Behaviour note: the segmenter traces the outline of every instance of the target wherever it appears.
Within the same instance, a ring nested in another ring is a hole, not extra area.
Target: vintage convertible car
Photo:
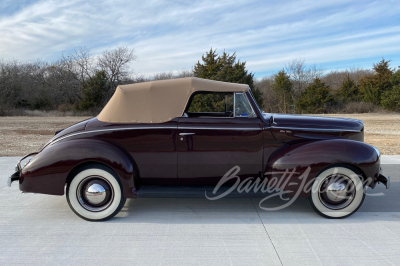
[[[111,218],[121,210],[127,198],[148,197],[166,197],[205,196],[205,191],[216,186],[225,177],[222,188],[258,180],[291,196],[307,197],[312,207],[321,215],[330,218],[343,218],[355,212],[362,204],[367,186],[374,188],[379,181],[389,188],[390,178],[381,175],[380,154],[376,148],[363,142],[364,127],[362,121],[350,119],[295,115],[269,114],[261,112],[253,98],[248,85],[228,83],[196,78],[183,78],[173,80],[149,82],[118,86],[113,96],[98,116],[81,122],[58,132],[39,152],[27,155],[18,162],[15,173],[9,177],[8,184],[18,180],[20,191],[58,195],[64,195],[64,190],[71,209],[83,219],[97,221]],[[233,177],[226,175],[235,169]],[[281,174],[289,170],[295,174]]]

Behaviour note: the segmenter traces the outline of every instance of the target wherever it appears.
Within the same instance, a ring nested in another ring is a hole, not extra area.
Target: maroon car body
[[[312,180],[327,167],[337,165],[348,165],[357,171],[364,177],[369,179],[367,185],[373,188],[380,181],[388,185],[388,180],[380,174],[380,155],[378,150],[372,146],[364,143],[364,127],[362,121],[351,119],[296,115],[268,114],[261,112],[249,91],[245,93],[255,113],[254,117],[222,117],[182,116],[173,118],[169,121],[158,123],[113,123],[101,121],[96,117],[78,123],[58,133],[23,167],[19,165],[12,181],[19,179],[20,191],[60,195],[64,195],[65,187],[83,166],[93,164],[101,164],[110,168],[117,174],[122,186],[122,190],[124,198],[133,198],[140,197],[142,188],[152,186],[167,189],[172,186],[177,187],[215,186],[229,169],[235,166],[240,166],[239,177],[243,180],[249,177],[265,178],[265,173],[281,171],[294,168],[300,172],[305,171],[308,166],[312,169],[306,180]],[[280,187],[290,194],[294,188]],[[299,196],[308,197],[309,194],[302,192]]]

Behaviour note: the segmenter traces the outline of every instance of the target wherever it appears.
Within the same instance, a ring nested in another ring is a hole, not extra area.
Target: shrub
[[[370,103],[358,101],[359,102],[349,102],[345,104],[344,105],[342,109],[339,109],[337,113],[346,113],[350,114],[355,113],[370,113],[380,111],[380,108],[372,103]]]

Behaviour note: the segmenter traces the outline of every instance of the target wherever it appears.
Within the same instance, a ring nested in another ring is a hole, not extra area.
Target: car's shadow
[[[293,201],[282,199],[277,196],[264,201],[260,198],[226,198],[213,201],[203,198],[157,198],[129,199],[118,215],[108,222],[125,223],[183,223],[187,224],[200,223],[208,224],[213,223],[217,224],[224,223],[260,223],[260,219],[265,223],[282,223],[289,222],[305,220],[317,223],[326,222],[331,223],[338,220],[333,220],[325,219],[314,212],[306,198],[299,198]],[[400,208],[399,193],[389,193],[384,190],[379,189],[374,191],[375,193],[386,192],[386,195],[378,196],[366,196],[364,203],[358,211],[346,220],[360,219],[366,222],[378,219],[400,219]]]
[[[145,198],[133,200],[129,199],[119,214],[108,222],[125,222],[130,223],[145,222],[196,223],[238,223],[242,222],[247,223],[259,223],[261,218],[264,223],[279,221],[282,224],[288,219],[293,222],[293,219],[298,219],[300,223],[302,219],[310,219],[314,222],[318,223],[323,222],[337,222],[340,220],[334,219],[325,219],[314,212],[306,198],[299,198],[289,204],[287,200],[283,200],[278,195],[260,203],[263,198],[223,198],[219,200],[209,200],[205,198]],[[367,193],[363,204],[357,212],[344,220],[348,221],[357,220],[364,222],[390,219],[388,220],[400,219],[400,177],[398,174],[398,164],[391,167],[385,164],[386,174],[392,176],[390,189],[386,189],[383,185],[379,184],[373,189],[367,189]],[[282,207],[286,205],[290,206]]]

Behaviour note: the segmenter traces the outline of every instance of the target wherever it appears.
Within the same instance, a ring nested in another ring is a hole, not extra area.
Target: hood
[[[363,132],[364,126],[361,120],[346,118],[323,117],[317,116],[297,115],[277,114],[273,114],[274,124],[271,129],[276,139],[283,142],[287,142],[294,139],[307,138],[318,139],[339,138],[346,138],[356,140],[363,141]]]
[[[335,129],[356,130],[360,131],[363,127],[363,123],[361,120],[346,118],[325,117],[317,116],[297,115],[279,114],[273,114],[274,122],[279,126],[286,126],[318,128],[323,128],[328,129],[330,128]]]

